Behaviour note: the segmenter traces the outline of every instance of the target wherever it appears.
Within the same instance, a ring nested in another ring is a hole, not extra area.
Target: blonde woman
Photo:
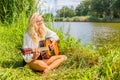
[[[31,69],[39,71],[43,71],[43,73],[46,73],[53,69],[58,67],[61,63],[67,59],[68,58],[64,55],[61,55],[53,56],[48,59],[42,59],[38,57],[40,57],[40,53],[38,49],[39,47],[39,41],[44,40],[47,38],[49,38],[52,42],[52,44],[50,44],[50,48],[53,49],[54,47],[54,45],[55,41],[59,40],[59,38],[56,33],[52,31],[46,27],[45,28],[45,24],[44,24],[42,16],[38,13],[33,13],[35,14],[32,14],[30,18],[28,23],[28,27],[24,36],[24,39],[23,48],[32,48],[34,52],[35,53],[31,53],[29,54],[23,55],[24,61],[29,65]]]

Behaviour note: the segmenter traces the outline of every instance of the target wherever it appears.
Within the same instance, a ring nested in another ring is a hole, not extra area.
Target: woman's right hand
[[[34,48],[36,49],[33,49],[34,54],[33,55],[33,60],[35,60],[40,56],[40,52],[39,52],[38,48]]]

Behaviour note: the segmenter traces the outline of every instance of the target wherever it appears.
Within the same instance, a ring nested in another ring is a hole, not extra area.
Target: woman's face
[[[39,15],[36,20],[36,24],[39,26],[43,23],[43,19],[42,16]]]

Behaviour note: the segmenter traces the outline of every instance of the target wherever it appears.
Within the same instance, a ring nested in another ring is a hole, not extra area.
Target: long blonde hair
[[[41,41],[42,40],[45,38],[45,26],[43,22],[39,27],[36,23],[38,15],[39,16],[41,15],[39,13],[35,13],[31,15],[29,19],[28,26],[27,30],[32,39],[35,43],[38,43],[40,37]]]

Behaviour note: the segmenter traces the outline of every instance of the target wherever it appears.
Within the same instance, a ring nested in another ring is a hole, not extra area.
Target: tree
[[[69,8],[66,6],[63,7],[63,8],[57,11],[57,15],[60,17],[66,17],[64,18],[69,17],[73,17],[75,15],[75,11],[73,9]]]
[[[113,10],[113,14],[115,18],[120,18],[120,0],[113,0],[113,2],[111,6],[112,10]]]
[[[103,7],[102,0],[91,0],[91,12],[92,16],[101,17],[102,17],[102,15],[104,11],[104,8],[106,7]]]
[[[91,7],[90,6],[90,0],[86,0],[82,1],[76,8],[75,11],[77,16],[84,16],[88,15]]]
[[[84,16],[89,15],[95,17],[102,18],[106,20],[107,20],[111,19],[115,17],[116,18],[120,18],[120,0],[84,0],[76,7],[75,11],[77,16],[82,16],[83,15]]]

